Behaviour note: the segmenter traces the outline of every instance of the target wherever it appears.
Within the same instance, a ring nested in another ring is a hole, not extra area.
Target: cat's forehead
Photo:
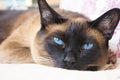
[[[61,32],[59,31],[68,33],[71,32],[78,32],[83,30],[83,31],[87,29],[88,28],[90,28],[86,26],[89,26],[87,22],[81,22],[79,21],[80,22],[76,21],[71,20],[73,21],[68,21],[62,24],[53,24],[48,26],[47,28],[47,32],[52,33],[57,32]]]
[[[69,32],[69,31],[72,32],[81,32],[87,30],[89,28],[87,22],[82,23],[84,22],[70,22],[67,26],[66,31]]]

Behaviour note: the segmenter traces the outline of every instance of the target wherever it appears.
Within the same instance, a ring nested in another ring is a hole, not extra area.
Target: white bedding
[[[120,70],[118,69],[113,70],[101,71],[94,71],[96,72],[88,71],[82,71],[72,70],[68,70],[56,68],[48,67],[36,64],[0,64],[0,80],[120,80]]]

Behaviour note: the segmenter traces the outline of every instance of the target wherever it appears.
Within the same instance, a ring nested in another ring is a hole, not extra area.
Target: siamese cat
[[[1,40],[0,49],[0,63],[35,63],[43,65],[62,68],[66,69],[81,70],[98,70],[102,68],[103,66],[107,64],[108,56],[108,41],[111,39],[115,29],[120,19],[120,9],[116,8],[112,9],[108,11],[98,18],[96,20],[92,21],[88,18],[80,14],[74,12],[62,10],[58,10],[56,11],[51,8],[46,1],[47,0],[38,0],[39,10],[17,11],[1,11],[0,14],[0,42]]]

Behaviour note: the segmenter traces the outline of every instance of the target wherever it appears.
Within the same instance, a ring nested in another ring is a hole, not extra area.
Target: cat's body
[[[4,14],[4,16],[8,16],[9,20],[8,18],[4,17],[0,19],[0,26],[2,29],[0,35],[0,39],[1,43],[0,48],[0,63],[36,63],[45,65],[50,66],[60,67],[62,68],[73,69],[84,70],[91,66],[99,67],[100,68],[105,65],[107,61],[107,57],[108,41],[112,36],[114,30],[119,20],[120,16],[120,11],[119,9],[115,9],[108,12],[104,15],[95,21],[92,22],[87,18],[77,13],[67,11],[59,10],[58,9],[58,13],[51,9],[44,0],[39,0],[38,2],[39,4],[40,14],[39,16],[39,11],[35,10],[33,10],[22,12],[14,12],[15,17],[14,15],[13,17],[9,14]],[[115,19],[113,19],[110,21],[114,23],[109,23],[109,15],[111,19],[112,18],[115,17]],[[0,15],[2,15],[2,12],[0,12]],[[108,27],[109,24],[111,28]],[[105,28],[106,25],[106,30],[104,30]],[[12,11],[11,14],[13,14]],[[98,28],[95,27],[98,26]]]

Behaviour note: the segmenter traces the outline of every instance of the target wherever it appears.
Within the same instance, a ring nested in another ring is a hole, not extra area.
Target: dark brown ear
[[[91,26],[101,31],[103,34],[107,39],[108,40],[110,40],[114,32],[115,28],[116,28],[118,23],[119,23],[120,17],[120,9],[116,8],[115,8],[113,9],[112,9],[107,12],[97,19],[95,21],[91,22],[90,23]]]
[[[47,4],[46,0],[38,0],[38,4],[41,18],[41,23],[42,27],[41,28],[42,30],[46,28],[45,27],[49,25],[50,24],[58,23],[56,24],[58,24],[63,22],[67,20],[64,18],[55,11]]]

